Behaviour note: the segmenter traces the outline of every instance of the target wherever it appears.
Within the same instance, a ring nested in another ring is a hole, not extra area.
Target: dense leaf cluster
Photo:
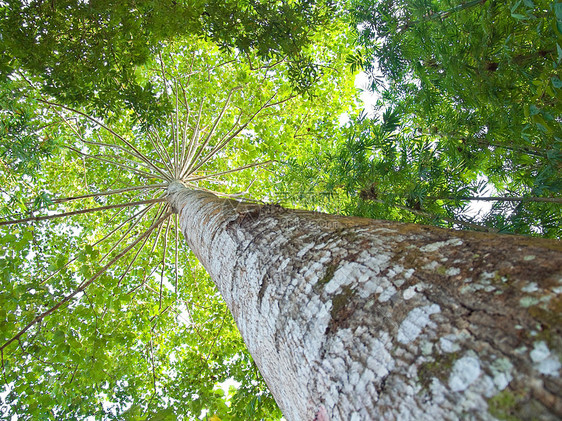
[[[50,155],[56,146],[54,140],[48,135],[39,136],[38,132],[45,128],[36,120],[37,109],[34,102],[18,95],[17,84],[10,81],[0,82],[0,165],[5,176],[9,177],[12,171],[18,178],[25,174],[31,176],[39,168],[41,160]]]
[[[243,1],[207,2],[195,0],[165,1],[131,1],[95,0],[89,1],[67,0],[54,2],[9,0],[0,5],[0,78],[23,71],[37,77],[46,93],[67,104],[86,104],[90,110],[105,115],[117,114],[124,108],[131,108],[152,124],[171,110],[170,104],[159,100],[160,94],[150,82],[139,80],[136,69],[160,49],[163,41],[194,34],[203,37],[209,37],[226,49],[234,48],[246,53],[256,51],[260,57],[275,60],[289,59],[295,68],[304,71],[308,76],[303,78],[300,71],[294,71],[293,81],[297,89],[305,92],[316,78],[313,60],[305,51],[317,31],[329,23],[333,6],[330,0],[310,0],[277,2],[263,1]]]
[[[369,76],[369,90],[380,95],[375,113],[390,109],[399,110],[400,131],[392,134],[385,130],[392,114],[387,110],[381,123],[360,117],[341,130],[341,137],[335,150],[325,151],[297,165],[295,175],[309,174],[317,189],[333,197],[338,188],[345,198],[347,212],[372,217],[388,217],[480,229],[465,222],[476,222],[503,232],[559,237],[561,219],[560,200],[562,173],[562,90],[562,3],[554,1],[520,1],[508,4],[491,0],[457,1],[373,1],[354,0],[349,10],[358,32],[358,50],[346,60],[353,71],[363,67]],[[483,203],[482,197],[490,197],[491,208],[482,216],[467,209],[470,204]],[[303,172],[302,165],[311,169]]]

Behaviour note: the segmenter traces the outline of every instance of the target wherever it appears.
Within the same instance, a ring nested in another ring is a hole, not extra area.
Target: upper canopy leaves
[[[225,48],[235,48],[247,54],[256,52],[260,57],[274,60],[287,59],[298,69],[314,67],[311,57],[305,58],[313,36],[331,21],[332,2],[328,0],[275,2],[215,1],[206,2],[197,0],[171,1],[130,1],[94,0],[90,1],[66,0],[54,2],[9,0],[0,5],[0,77],[5,77],[22,69],[36,77],[44,92],[55,97],[59,101],[72,105],[85,104],[92,110],[103,115],[119,113],[123,107],[131,108],[152,124],[171,110],[171,104],[156,100],[157,90],[150,82],[140,83],[135,76],[136,66],[144,63],[160,48],[163,41],[188,35],[210,37]],[[315,77],[302,80],[294,77],[295,87],[306,91]]]

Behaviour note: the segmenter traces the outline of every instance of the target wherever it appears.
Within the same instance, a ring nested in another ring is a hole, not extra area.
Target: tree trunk
[[[561,246],[559,242],[502,235],[446,230],[434,227],[282,209],[221,199],[209,193],[189,190],[177,181],[169,185],[169,202],[179,215],[181,228],[192,250],[209,272],[230,309],[249,350],[287,420],[432,420],[466,418],[475,419],[557,419],[562,416],[562,384],[560,376],[562,291]]]

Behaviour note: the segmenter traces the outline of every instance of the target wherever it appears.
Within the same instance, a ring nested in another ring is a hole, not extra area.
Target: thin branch
[[[486,138],[482,139],[476,138],[473,140],[478,144],[482,146],[489,147],[500,148],[516,152],[519,152],[534,156],[541,158],[545,158],[548,156],[544,153],[542,153],[535,149],[528,146],[517,146],[513,144],[507,145],[500,143],[490,141]]]
[[[194,181],[203,180],[210,177],[223,175],[236,172],[255,167],[269,164],[269,163],[273,162],[272,160],[268,160],[263,162],[248,164],[234,169],[210,174],[191,178],[188,177],[185,181],[189,181],[190,182]]]
[[[118,217],[120,213],[126,210],[126,208],[121,208],[116,212],[106,221],[105,220],[105,225],[107,225],[111,223]],[[130,201],[135,201],[140,197],[142,196],[142,192],[138,192],[140,193],[136,193],[131,199],[130,197]],[[146,208],[148,209],[152,207],[152,205],[150,205]]]
[[[83,282],[70,294],[49,309],[37,316],[14,336],[6,342],[0,347],[0,351],[4,349],[13,342],[17,340],[33,326],[44,319],[46,317],[51,314],[71,300],[74,297],[81,292],[102,275],[115,263],[128,252],[137,244],[152,232],[162,221],[168,217],[171,213],[168,213],[149,228],[132,243],[122,251],[113,259],[89,279]]]
[[[450,223],[457,224],[470,228],[477,231],[486,232],[490,232],[495,233],[499,231],[495,228],[489,227],[453,218],[436,214],[421,210],[413,209],[402,205],[396,204],[390,204],[390,205],[399,209],[405,210],[416,215],[417,215],[432,219],[440,219]],[[389,205],[389,204],[384,201],[379,199],[369,198],[364,198],[367,200],[378,203]]]
[[[188,168],[183,176],[187,175],[196,171],[204,165],[217,153],[222,149],[235,137],[249,125],[261,111],[272,106],[280,104],[285,102],[295,97],[291,96],[283,100],[279,101],[275,103],[269,103],[274,99],[277,94],[276,93],[266,101],[250,118],[231,135],[229,136],[215,147],[203,161],[193,168]]]
[[[206,357],[205,356],[205,361],[209,361],[208,360],[213,349],[223,328],[225,320],[227,316],[227,315],[226,311],[221,322],[221,324],[214,339],[212,344]]]
[[[150,237],[146,237],[141,245],[128,265],[124,272],[121,276],[118,281],[117,286],[120,286],[121,283],[124,278],[127,274],[146,244],[149,238]],[[159,209],[155,215],[153,219],[152,224],[157,219],[158,213],[167,209],[169,205],[165,205],[161,210]]]
[[[108,163],[116,166],[133,172],[141,176],[149,179],[154,178],[161,178],[154,174],[149,173],[124,164],[119,163],[110,159],[106,158],[102,155],[92,155],[84,153],[73,147],[66,145],[62,145],[62,147],[66,148],[73,151],[78,154],[84,157]],[[171,179],[166,175],[164,175],[164,179],[171,181]]]
[[[133,223],[126,231],[124,234],[123,233],[114,245],[101,257],[99,261],[100,263],[104,261],[107,257],[109,257],[115,248],[121,244],[132,230],[138,225],[149,210],[155,204],[153,204],[145,209],[144,208],[144,213],[135,221]],[[122,224],[117,228],[119,228],[124,224]],[[157,214],[158,216],[158,211]]]
[[[150,199],[141,201],[110,205],[95,208],[83,209],[75,211],[60,214],[43,216],[34,217],[30,217],[18,220],[8,221],[0,221],[0,226],[7,225],[11,225],[28,222],[33,222],[46,220],[63,217],[79,215],[80,214],[90,213],[109,209],[113,209],[123,207],[130,207],[147,204],[164,202],[168,199],[164,198],[158,198],[154,199]]]
[[[120,189],[103,191],[98,193],[93,193],[84,195],[67,197],[63,198],[52,199],[52,203],[58,204],[67,202],[77,200],[88,198],[99,197],[122,193],[131,191],[142,190],[149,190],[162,188],[166,188],[168,184],[156,184],[152,185],[138,186],[124,188]]]
[[[155,237],[155,240],[152,247],[150,252],[151,254],[154,253],[154,249],[155,250],[159,240],[161,232],[163,225],[163,224],[159,226],[157,233]]]
[[[152,276],[156,271],[158,267],[158,266],[155,265],[149,274],[146,274],[146,270],[143,279],[139,285],[130,290],[131,291],[126,292],[126,295],[133,293],[139,289],[143,286],[144,286],[147,280],[152,277]]]
[[[4,357],[3,348],[0,348],[0,357],[2,369],[3,377],[5,385],[8,386],[9,383],[8,382],[5,368]]]
[[[175,214],[175,248],[174,255],[175,277],[175,291],[177,295],[178,293],[178,259],[179,237],[179,233],[178,216],[179,215]]]
[[[470,196],[428,196],[427,199],[434,200],[458,200],[481,201],[489,201],[512,202],[541,202],[558,203],[562,203],[562,198],[536,197],[492,197]]]
[[[153,170],[148,166],[141,162],[136,161],[121,155],[117,155],[113,152],[104,154],[93,155],[98,156],[110,159],[114,159],[116,163],[120,161],[117,160],[121,160],[127,163],[140,166],[146,169],[150,172]],[[169,177],[169,175],[162,170],[158,170],[159,174],[161,174],[163,178]],[[153,162],[161,163],[156,159],[151,159],[152,163]]]
[[[175,127],[172,123],[172,138],[174,153],[174,170],[173,174],[175,179],[177,179],[179,174],[179,165],[180,165],[179,161],[180,157],[179,138],[179,111],[178,98],[177,83],[177,79],[175,79]],[[173,121],[172,117],[169,119]]]
[[[53,106],[62,108],[82,116],[91,121],[100,127],[106,130],[111,134],[128,146],[132,150],[137,153],[139,158],[145,162],[155,170],[159,172],[162,171],[157,167],[147,158],[132,144],[123,137],[118,134],[110,128],[98,120],[85,113],[67,106],[40,98],[38,98],[37,101]],[[28,97],[27,95],[23,94],[23,96]]]
[[[129,155],[136,158],[143,160],[142,158],[132,151],[120,145],[102,142],[98,141],[99,142],[87,140],[82,138],[81,141],[86,144],[96,146],[105,147],[113,149],[124,152]],[[151,158],[151,165],[148,165],[144,162],[140,162],[136,161],[128,160],[129,162],[133,162],[138,165],[140,165],[149,170],[155,167],[154,163],[161,164],[159,165],[165,166],[165,164],[155,159]],[[160,169],[160,174],[163,174]],[[123,159],[127,158],[121,157]],[[155,168],[158,170],[158,167]]]
[[[213,134],[218,126],[222,120],[227,109],[234,91],[241,89],[239,87],[231,89],[225,102],[219,115],[215,120],[211,129],[207,135],[205,139],[193,157],[192,157],[188,166],[192,166],[195,161],[200,157],[202,152],[206,148],[210,141]]]
[[[237,199],[239,200],[240,197],[248,193],[249,189],[253,185],[254,181],[253,179],[252,181],[244,191],[238,193],[230,194],[225,193],[216,191],[199,186],[197,184],[191,183],[188,181],[184,182],[187,187],[194,187],[192,188],[212,193],[220,197],[223,197]],[[263,202],[254,201],[257,203],[261,203]]]
[[[202,110],[205,98],[200,101],[196,124],[194,129],[192,137],[189,143],[189,150],[186,157],[184,162],[182,162],[182,166],[181,171],[179,176],[180,180],[188,170],[190,166],[194,162],[193,157],[197,150],[198,146],[198,138],[200,131],[200,121],[202,113]]]
[[[65,122],[76,135],[78,139],[83,143],[87,145],[99,146],[104,147],[115,149],[122,151],[134,157],[142,159],[142,158],[133,152],[126,148],[122,146],[114,144],[110,144],[102,142],[98,142],[87,140],[83,137],[79,130],[75,127],[61,114],[55,109],[55,113]],[[128,159],[124,157],[118,157],[120,158],[141,166],[149,170],[154,166],[148,165],[143,162],[133,161]]]
[[[156,376],[154,360],[153,347],[153,341],[152,336],[149,342],[150,348],[150,355],[152,370],[153,383],[154,393],[155,394],[157,393],[156,388]]]
[[[148,134],[148,138],[150,142],[153,146],[157,153],[159,155],[163,162],[170,175],[173,175],[173,170],[170,164],[172,160],[167,151],[165,147],[160,143],[160,138],[157,134],[156,130],[154,130],[155,134],[151,134],[151,130],[149,127],[147,134]]]
[[[186,115],[184,119],[184,123],[182,129],[181,153],[179,162],[181,163],[182,167],[187,155],[187,135],[189,124],[190,112],[191,114],[190,108],[187,102],[186,93],[181,81],[179,83],[182,93],[183,100],[183,104],[186,110]],[[193,62],[192,60],[191,66],[193,66]],[[181,170],[178,175],[178,177],[181,173]]]
[[[162,291],[164,275],[165,263],[167,248],[167,240],[170,227],[170,224],[168,219],[168,221],[166,229],[166,231],[163,238],[163,246],[162,265],[162,269],[160,283],[159,304],[159,309],[161,309],[162,305]]]
[[[131,220],[142,214],[146,213],[150,208],[154,206],[154,204],[150,204],[149,206],[128,218],[117,227],[107,234],[102,238],[91,245],[93,247],[99,244],[104,241],[112,235],[123,226]],[[70,260],[63,266],[39,282],[39,285],[42,285],[47,282],[67,267],[72,263],[78,259],[78,255]],[[143,214],[139,219],[142,218]]]

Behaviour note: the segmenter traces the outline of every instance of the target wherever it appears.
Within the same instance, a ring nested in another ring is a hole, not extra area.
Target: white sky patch
[[[0,409],[2,409],[2,411],[0,411],[0,413],[3,413],[3,408],[6,408],[7,404],[6,403],[6,399],[7,395],[11,392],[14,386],[14,382],[10,382],[12,383],[8,384],[6,389],[4,392],[0,393]],[[18,419],[17,415],[13,415],[10,421],[14,421]],[[3,385],[4,388],[7,385]]]
[[[163,278],[162,278],[160,273],[154,273],[154,278],[157,283],[161,283],[159,282],[162,281],[162,285],[168,289],[169,291],[174,292],[175,290],[175,288],[173,284],[169,281],[167,276],[165,274]]]
[[[350,121],[349,114],[347,113],[343,113],[338,117],[339,125],[340,127],[344,126]]]
[[[181,303],[177,307],[180,312],[177,316],[177,319],[176,317],[177,322],[185,326],[190,326],[192,322],[191,316],[189,311],[185,304]]]
[[[226,395],[224,396],[228,396],[228,393],[231,386],[232,386],[237,389],[240,387],[241,383],[237,381],[232,378],[230,378],[222,382],[217,384],[218,388],[222,389]],[[229,405],[229,403],[227,400],[227,405]]]
[[[376,92],[370,92],[368,88],[370,83],[369,82],[369,78],[365,72],[360,72],[355,78],[354,86],[358,89],[363,90],[359,97],[367,114],[369,118],[373,118],[375,115],[374,110],[374,106],[380,97],[380,94]],[[342,113],[338,118],[340,127],[345,125],[350,122],[349,113]]]
[[[491,201],[481,201],[473,200],[469,202],[466,211],[463,213],[466,215],[478,219],[484,216],[489,213],[492,207],[495,202]],[[493,187],[489,182],[487,177],[481,174],[477,175],[477,183],[485,182],[485,188],[479,192],[478,196],[493,196],[497,193]]]
[[[364,72],[360,72],[355,79],[355,87],[364,91],[360,94],[360,98],[364,105],[365,110],[371,119],[374,115],[374,111],[373,107],[380,98],[380,94],[376,92],[371,92],[368,88],[369,84],[370,86],[368,75]]]

